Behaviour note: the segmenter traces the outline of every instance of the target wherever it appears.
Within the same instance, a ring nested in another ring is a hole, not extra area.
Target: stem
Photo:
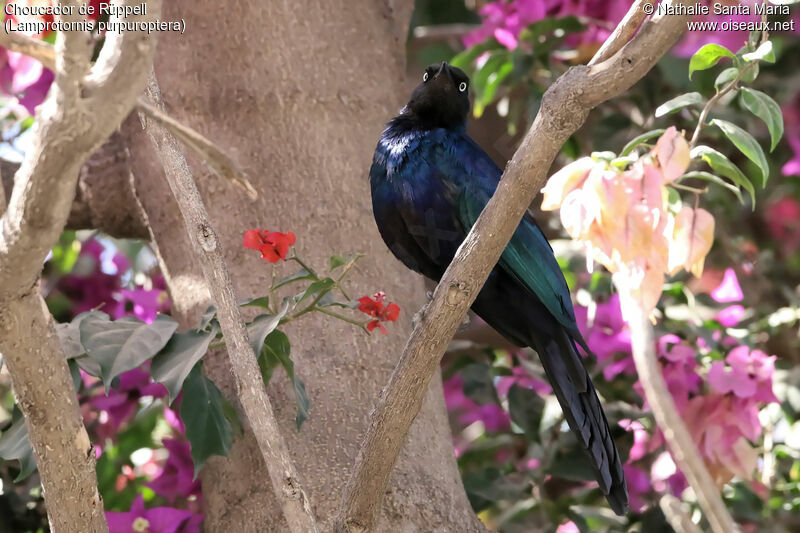
[[[672,187],[694,193],[698,195],[700,194],[704,194],[708,192],[708,188],[699,189],[691,186],[683,185],[677,182],[674,182],[670,184]]]
[[[744,73],[748,71],[753,66],[749,65],[742,70],[741,70],[734,80],[729,83],[721,90],[717,90],[716,94],[710,99],[704,107],[699,117],[697,126],[690,141],[690,149],[695,147],[708,115],[710,111],[717,102],[730,91],[736,88]]]
[[[314,310],[338,319],[351,324],[358,326],[363,330],[368,331],[366,328],[365,322],[361,322],[354,319],[351,319],[345,316],[325,308],[320,308],[318,307]]]
[[[292,255],[289,259],[294,261],[296,262],[310,274],[313,275],[315,280],[319,279],[314,270],[306,264],[296,255]]]

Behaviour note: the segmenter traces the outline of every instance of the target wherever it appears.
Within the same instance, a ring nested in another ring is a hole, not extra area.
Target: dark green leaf
[[[761,184],[763,188],[766,184],[769,176],[769,165],[762,149],[756,140],[749,133],[732,123],[719,119],[713,119],[711,123],[719,128],[732,143],[749,159],[758,166],[762,174],[762,179]]]
[[[768,128],[770,135],[771,145],[770,151],[773,151],[783,134],[784,130],[784,125],[782,113],[780,106],[768,95],[760,91],[745,87],[741,89],[741,97],[742,103],[746,109],[764,121]]]
[[[268,385],[275,368],[279,365],[283,367],[293,385],[297,408],[296,420],[297,428],[301,428],[303,422],[308,418],[309,400],[303,381],[296,375],[293,362],[290,357],[290,343],[286,334],[279,330],[275,330],[267,336],[258,359],[259,365],[265,385]]]
[[[734,80],[739,74],[739,69],[735,67],[730,67],[723,70],[717,77],[714,83],[715,87],[718,89]]]
[[[730,184],[717,175],[702,171],[692,171],[683,175],[680,179],[688,178],[691,179],[701,179],[715,183],[725,188],[734,194],[741,203],[744,203],[744,201],[739,188]]]
[[[203,374],[201,359],[190,372],[184,383],[180,414],[186,428],[186,436],[191,446],[191,453],[195,468],[195,477],[206,460],[213,455],[227,456],[232,443],[232,428],[225,415],[222,396],[216,385]]]
[[[72,380],[74,388],[77,394],[80,390],[80,388],[83,382],[80,372],[80,368],[75,359],[68,359],[68,366]]]
[[[677,111],[687,106],[694,105],[700,103],[703,99],[701,94],[697,92],[692,92],[680,95],[666,102],[658,107],[655,112],[655,117],[660,117]]]
[[[304,268],[302,268],[294,273],[277,281],[273,287],[273,290],[294,282],[297,281],[312,279],[316,279],[317,277],[315,273],[311,272]]]
[[[536,392],[530,389],[519,386],[515,384],[510,388],[508,393],[509,411],[512,421],[522,428],[529,441],[539,441],[539,429],[545,405],[545,400],[539,396]]]
[[[215,337],[217,333],[217,327],[212,327],[211,331],[193,330],[173,335],[166,345],[152,360],[151,373],[154,380],[163,384],[169,392],[169,402],[172,403],[179,393],[188,374],[195,365],[207,352],[209,344]]]
[[[509,60],[499,66],[495,72],[488,78],[482,92],[474,103],[473,112],[476,117],[480,117],[483,113],[484,109],[493,101],[497,90],[502,82],[506,79],[513,70],[513,62]]]
[[[289,310],[289,300],[286,299],[280,311],[277,315],[270,315],[266,314],[257,316],[247,327],[250,343],[257,357],[261,352],[264,345],[264,340],[278,325],[281,320]]]
[[[479,510],[499,500],[518,500],[525,492],[530,490],[530,483],[518,474],[504,475],[497,467],[489,467],[483,470],[463,473],[462,479],[470,502],[475,510]]]
[[[732,52],[723,46],[713,43],[709,43],[700,48],[690,59],[689,70],[689,78],[691,79],[692,75],[695,71],[708,69],[714,66],[724,57],[733,59],[735,56]]]
[[[735,165],[723,154],[707,146],[700,145],[694,148],[691,152],[691,158],[695,159],[699,157],[703,159],[714,171],[731,180],[737,187],[745,189],[750,195],[754,207],[755,204],[755,190],[752,184],[736,165]]]
[[[335,306],[348,309],[356,309],[359,305],[359,301],[346,301],[344,302],[336,300],[334,294],[331,292],[327,292],[317,303],[317,307],[326,307]]]
[[[534,45],[541,44],[542,38],[548,34],[561,30],[564,34],[580,32],[586,28],[576,16],[568,16],[567,17],[557,18],[547,17],[531,24],[520,33],[520,39],[529,42]]]
[[[637,146],[649,140],[662,135],[666,130],[662,128],[649,131],[640,135],[636,137],[626,144],[618,156],[622,157],[626,156],[632,152]]]
[[[112,322],[105,313],[92,313],[81,321],[79,326],[81,342],[89,357],[100,365],[101,376],[107,391],[113,379],[122,373],[137,367],[157,354],[166,344],[177,328],[177,322],[169,316],[159,314],[152,324],[146,324],[133,317],[125,317]]]
[[[248,306],[259,307],[266,309],[269,309],[269,296],[263,296],[261,297],[251,298],[247,298],[239,301],[238,305],[242,307]]]
[[[3,431],[0,437],[0,458],[7,460],[19,460],[20,464],[20,472],[13,482],[17,483],[28,477],[36,469],[36,465],[32,448],[29,439],[24,417],[17,410],[10,427]]]
[[[324,294],[331,290],[335,286],[335,282],[330,276],[322,279],[315,281],[308,286],[306,290],[295,298],[298,304],[310,297],[317,297],[322,294]]]
[[[771,41],[766,41],[759,46],[755,51],[742,55],[742,58],[748,61],[757,61],[762,60],[770,63],[774,63],[776,59],[774,53],[773,46]]]
[[[490,367],[486,364],[482,363],[476,363],[467,366],[462,370],[461,374],[463,381],[463,391],[466,396],[478,404],[482,405],[499,403],[490,371]]]

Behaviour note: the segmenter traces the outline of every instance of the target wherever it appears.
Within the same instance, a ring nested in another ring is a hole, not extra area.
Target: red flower
[[[245,248],[257,250],[261,252],[262,258],[272,263],[276,263],[281,259],[285,260],[289,247],[295,244],[296,238],[292,232],[285,233],[275,232],[269,232],[259,228],[258,230],[249,230],[245,233],[243,243]]]
[[[366,296],[359,298],[359,310],[377,319],[367,323],[367,330],[371,332],[378,326],[385,335],[386,333],[385,327],[380,322],[393,322],[397,320],[401,308],[396,303],[390,303],[384,307],[384,301],[387,295],[383,292],[376,292],[372,298]]]

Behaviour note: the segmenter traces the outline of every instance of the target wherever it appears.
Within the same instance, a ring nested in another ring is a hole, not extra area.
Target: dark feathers
[[[370,171],[373,211],[381,236],[395,256],[408,267],[436,281],[440,279],[466,235],[497,187],[501,172],[484,151],[465,134],[465,124],[469,106],[467,76],[460,70],[443,63],[427,67],[423,80],[400,115],[390,121],[377,146]],[[472,306],[473,311],[513,343],[536,350],[570,426],[588,455],[600,486],[614,511],[621,514],[627,511],[627,491],[621,462],[596,392],[576,347],[576,342],[586,347],[576,324],[569,290],[549,244],[531,216],[526,214]]]

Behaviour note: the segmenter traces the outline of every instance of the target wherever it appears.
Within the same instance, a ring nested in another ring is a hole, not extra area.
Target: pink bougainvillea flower
[[[169,302],[167,292],[161,289],[145,289],[140,287],[132,290],[124,289],[120,290],[118,294],[118,301],[113,315],[115,319],[123,316],[132,315],[146,323],[152,323],[159,312],[163,312],[169,310]]]
[[[752,398],[759,402],[772,402],[777,401],[772,389],[772,378],[774,373],[776,356],[768,356],[760,350],[751,350],[746,346],[738,346],[729,352],[725,360],[729,367],[728,369],[722,361],[715,361],[710,368],[708,376],[709,385],[720,393],[725,394],[730,392],[741,398]]]
[[[507,431],[510,427],[510,418],[500,405],[494,404],[478,405],[465,395],[463,391],[463,381],[460,375],[456,374],[443,382],[444,394],[448,412],[453,414],[461,425],[468,425],[478,421],[483,423],[486,431],[494,433],[502,431]]]
[[[690,150],[687,142],[674,126],[670,126],[662,135],[657,142],[654,152],[664,177],[664,182],[669,183],[681,176],[685,172],[689,165],[690,161]]]
[[[146,483],[157,494],[164,497],[173,505],[177,500],[187,498],[191,496],[200,497],[200,480],[194,478],[194,466],[191,455],[189,443],[183,440],[164,438],[161,443],[169,451],[169,455],[160,472],[152,482]]]
[[[383,334],[387,334],[382,322],[393,322],[397,320],[399,316],[400,308],[397,304],[391,302],[385,305],[384,302],[386,294],[382,292],[376,292],[372,298],[364,296],[359,299],[359,310],[376,319],[367,323],[366,328],[371,332],[378,326]]]
[[[503,376],[498,379],[495,387],[500,397],[507,397],[509,389],[515,385],[533,390],[539,394],[549,394],[552,390],[548,384],[529,375],[527,371],[521,366],[514,366],[511,370],[512,376]]]
[[[740,323],[746,314],[746,310],[742,305],[736,304],[727,307],[723,309],[716,315],[715,319],[724,327],[733,327]]]
[[[588,347],[597,358],[598,364],[603,370],[604,379],[609,380],[622,373],[631,375],[635,374],[635,367],[632,357],[630,331],[622,316],[619,295],[614,293],[607,301],[597,303],[592,323],[588,323],[588,309],[581,306],[575,306],[575,315],[578,326],[587,343]]]
[[[579,533],[579,528],[574,522],[570,521],[560,524],[557,529],[555,533]]]
[[[286,233],[265,231],[260,228],[256,230],[249,230],[244,234],[243,244],[245,248],[257,250],[262,254],[262,258],[271,263],[276,263],[280,260],[285,260],[290,246],[294,245],[296,241],[295,233],[289,232]]]
[[[714,218],[709,212],[700,208],[694,209],[685,205],[675,218],[672,239],[669,250],[669,273],[673,274],[682,268],[690,272],[697,278],[701,277],[706,256],[710,250],[713,243],[714,233]]]
[[[202,517],[189,511],[168,507],[145,508],[143,496],[141,494],[134,500],[130,511],[124,512],[107,511],[106,516],[110,533],[201,533],[200,525],[202,521]]]
[[[120,427],[133,417],[139,406],[139,398],[146,396],[160,398],[166,396],[167,392],[165,387],[159,383],[152,382],[149,373],[140,367],[120,374],[118,386],[110,389],[107,396],[101,389],[94,395],[89,397],[86,403],[91,408],[102,411],[101,416],[97,417],[98,425],[92,428],[102,445],[106,439],[114,439]],[[95,378],[85,378],[93,382]]]
[[[741,301],[743,298],[742,290],[739,284],[737,276],[735,272],[732,268],[726,268],[722,282],[712,291],[711,295],[714,300],[721,303],[728,303]]]

